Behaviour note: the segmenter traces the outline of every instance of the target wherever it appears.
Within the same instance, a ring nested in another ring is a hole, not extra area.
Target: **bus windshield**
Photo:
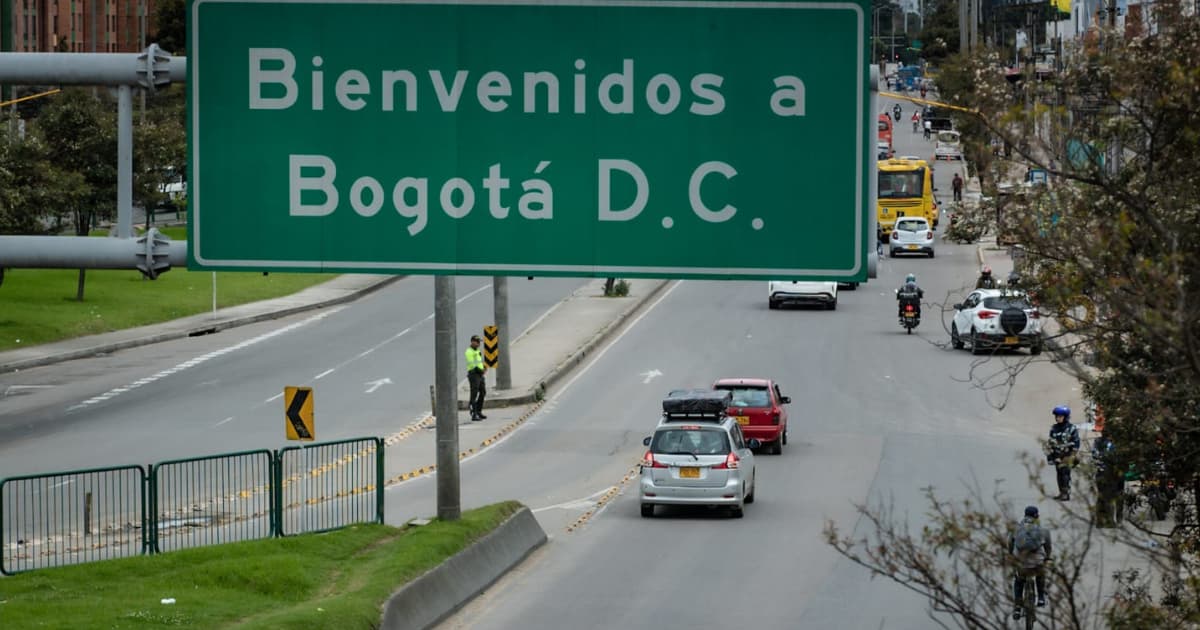
[[[879,171],[878,195],[879,199],[915,198],[923,196],[924,177],[925,173],[924,168],[919,168],[909,171]]]

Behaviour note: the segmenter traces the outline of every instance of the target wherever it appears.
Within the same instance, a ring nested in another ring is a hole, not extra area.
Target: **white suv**
[[[997,289],[976,289],[962,303],[954,304],[955,313],[951,324],[951,342],[956,350],[970,344],[973,354],[979,354],[989,349],[1008,348],[1029,348],[1032,355],[1040,355],[1044,344],[1039,313],[1023,292]]]

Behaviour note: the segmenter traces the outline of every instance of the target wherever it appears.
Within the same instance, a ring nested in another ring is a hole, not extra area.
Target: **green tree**
[[[73,206],[86,191],[86,187],[79,173],[65,172],[49,160],[46,145],[36,133],[31,133],[23,140],[7,134],[0,134],[0,233],[30,235],[50,232],[61,224],[67,209]]]
[[[88,90],[70,89],[57,96],[43,110],[37,121],[37,126],[46,143],[48,159],[63,171],[79,174],[84,185],[84,192],[68,207],[77,236],[87,236],[97,220],[112,218],[116,211],[117,145],[115,112],[110,102],[93,98]],[[76,299],[83,301],[86,271],[80,268]]]
[[[145,119],[137,124],[134,130],[134,165],[133,200],[146,209],[148,223],[152,223],[155,210],[169,199],[163,189],[165,184],[176,180],[186,170],[187,147],[186,134],[184,128],[184,110],[182,102],[164,101],[148,111]]]
[[[163,49],[176,55],[184,55],[186,51],[186,20],[187,2],[183,0],[159,0],[156,4],[155,37],[150,41],[155,41]]]
[[[925,12],[924,23],[917,37],[922,43],[921,57],[936,65],[950,56],[959,53],[959,27],[958,20],[959,4],[958,0],[929,0],[924,4]]]

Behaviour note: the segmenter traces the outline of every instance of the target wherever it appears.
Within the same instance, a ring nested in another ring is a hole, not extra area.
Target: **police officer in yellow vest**
[[[465,352],[466,363],[470,390],[469,399],[469,408],[472,421],[479,421],[487,418],[482,412],[484,397],[486,393],[485,374],[487,369],[480,348],[480,337],[473,335],[470,340],[470,346]]]

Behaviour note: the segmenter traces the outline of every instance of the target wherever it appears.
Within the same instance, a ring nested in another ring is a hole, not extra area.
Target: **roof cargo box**
[[[663,411],[668,415],[720,415],[724,413],[731,403],[732,393],[726,390],[698,389],[684,389],[671,391],[663,401]]]

